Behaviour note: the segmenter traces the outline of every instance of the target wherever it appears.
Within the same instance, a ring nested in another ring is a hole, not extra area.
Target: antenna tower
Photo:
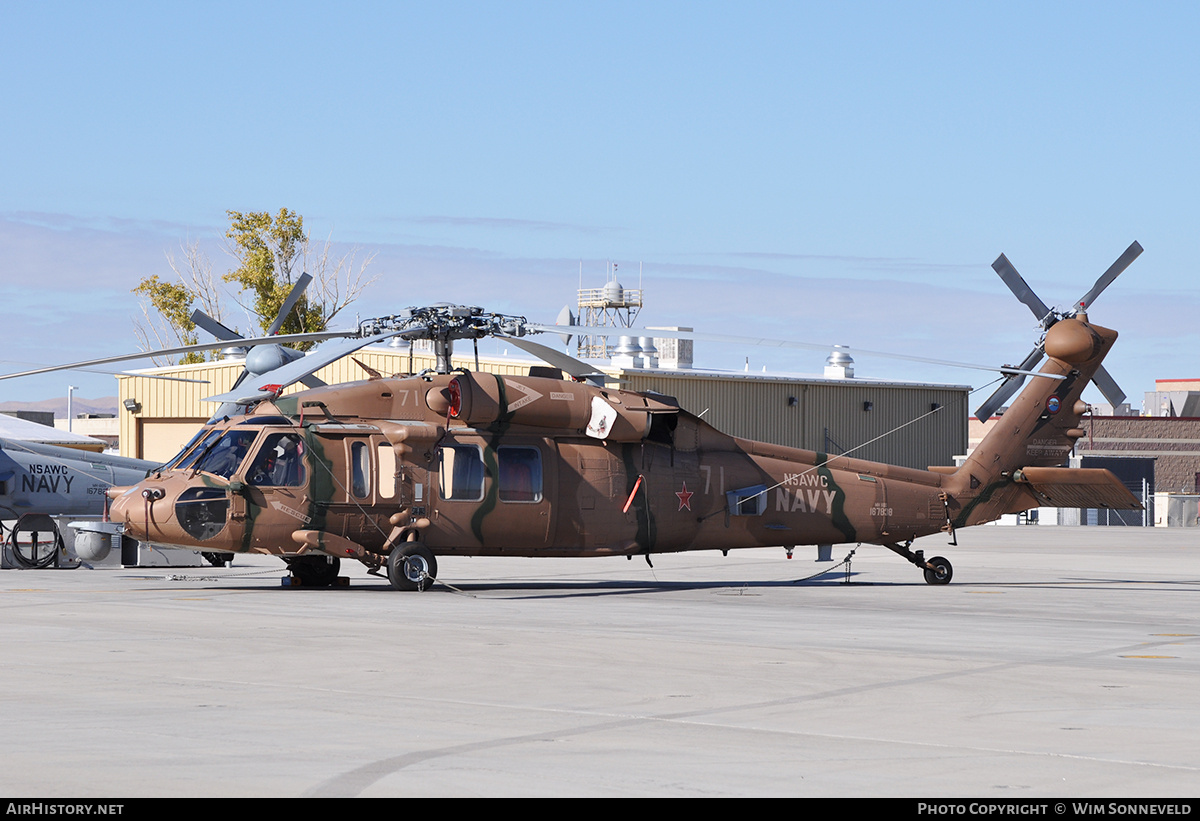
[[[592,289],[580,288],[578,292],[578,309],[579,323],[577,355],[585,359],[609,359],[613,353],[613,347],[609,342],[609,336],[621,335],[599,329],[626,329],[632,327],[642,307],[643,289],[625,289],[616,279],[618,265],[610,262],[606,276],[606,283],[602,288]],[[589,333],[588,328],[598,329]],[[639,287],[641,279],[639,271]]]

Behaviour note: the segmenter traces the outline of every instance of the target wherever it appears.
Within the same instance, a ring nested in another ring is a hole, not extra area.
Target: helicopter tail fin
[[[953,528],[990,522],[1003,515],[1045,505],[1068,507],[1108,507],[1140,510],[1141,505],[1108,470],[1062,468],[1078,440],[1084,436],[1080,417],[1089,410],[1080,397],[1118,336],[1115,331],[1090,324],[1082,313],[1051,326],[1044,341],[1047,358],[1037,377],[1033,377],[959,469],[944,481]]]

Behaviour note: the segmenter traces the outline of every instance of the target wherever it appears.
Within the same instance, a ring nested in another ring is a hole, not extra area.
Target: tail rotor
[[[1070,310],[1062,312],[1049,308],[1026,283],[1005,255],[1001,254],[993,264],[993,268],[1017,299],[1027,306],[1041,325],[1042,333],[1038,343],[1017,369],[1027,372],[1036,367],[1045,355],[1044,344],[1045,334],[1057,321],[1084,313],[1096,299],[1144,250],[1135,240],[1116,261],[1098,278],[1090,290],[1074,304]],[[1017,392],[1025,378],[1023,374],[1009,374],[994,393],[977,408],[976,417],[981,421],[986,421]],[[1124,401],[1126,395],[1108,372],[1101,366],[1093,376],[1094,384],[1114,407]]]

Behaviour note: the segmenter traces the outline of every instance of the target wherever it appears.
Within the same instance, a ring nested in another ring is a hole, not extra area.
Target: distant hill
[[[0,402],[0,411],[26,410],[45,411],[52,411],[57,419],[65,419],[67,414],[67,401],[65,396],[45,400],[29,402],[15,401]],[[72,402],[72,412],[77,415],[83,413],[103,413],[116,414],[118,407],[118,398],[114,396],[91,399],[75,396]]]

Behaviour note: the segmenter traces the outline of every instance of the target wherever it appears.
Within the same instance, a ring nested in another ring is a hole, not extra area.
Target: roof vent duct
[[[636,369],[642,366],[643,351],[636,338],[631,336],[620,336],[611,360],[614,367],[630,369]]]
[[[846,379],[854,378],[854,363],[852,358],[843,346],[835,345],[834,349],[825,361],[824,374],[825,378]]]

